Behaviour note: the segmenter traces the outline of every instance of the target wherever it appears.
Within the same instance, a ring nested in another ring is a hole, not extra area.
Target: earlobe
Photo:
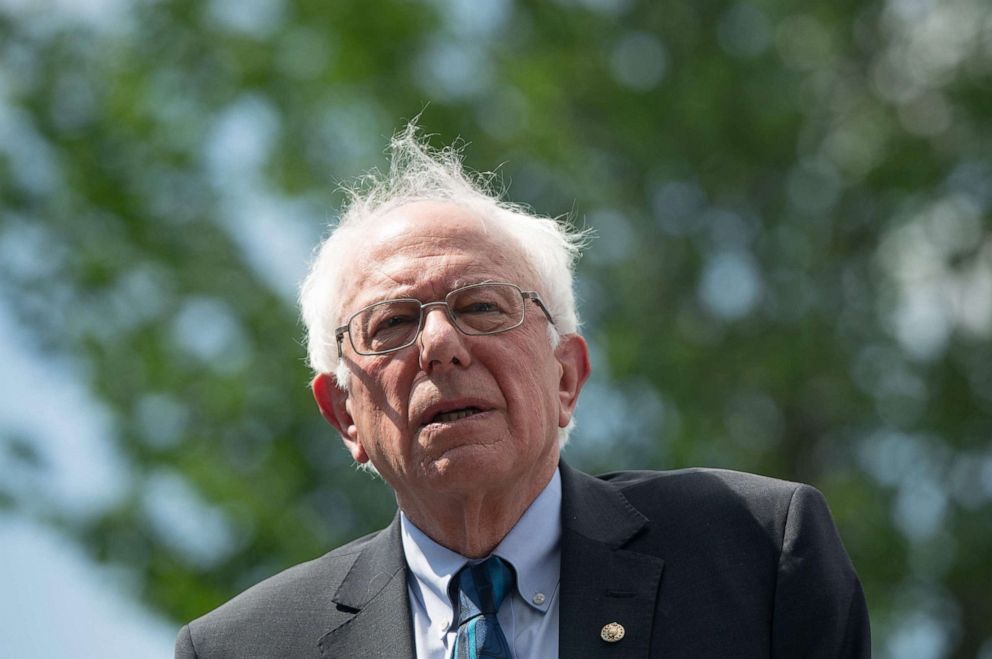
[[[577,334],[563,335],[556,350],[556,355],[560,368],[559,391],[559,427],[565,428],[571,420],[578,398],[579,394],[591,371],[587,344],[583,338]]]
[[[370,460],[361,443],[357,427],[350,412],[349,394],[337,384],[333,375],[322,373],[314,377],[311,387],[315,400],[322,415],[341,435],[342,440],[356,462],[362,464]]]

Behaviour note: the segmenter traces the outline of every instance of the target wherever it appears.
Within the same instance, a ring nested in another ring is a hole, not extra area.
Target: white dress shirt
[[[493,552],[514,567],[517,576],[516,587],[504,600],[498,612],[499,623],[516,659],[545,659],[558,656],[559,586],[561,524],[561,477],[556,470],[551,480]],[[448,659],[457,633],[457,623],[448,593],[449,582],[465,564],[473,561],[434,542],[401,513],[402,544],[411,575],[408,581],[417,659]]]

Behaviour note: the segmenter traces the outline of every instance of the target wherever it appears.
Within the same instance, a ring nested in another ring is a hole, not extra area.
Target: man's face
[[[357,461],[370,460],[396,492],[401,504],[438,493],[452,493],[510,485],[538,489],[546,483],[558,462],[557,428],[568,423],[578,390],[561,393],[576,356],[581,357],[582,383],[588,370],[584,344],[578,336],[565,337],[556,352],[549,343],[547,318],[536,305],[527,300],[524,324],[497,336],[467,336],[456,330],[442,307],[429,307],[418,342],[391,355],[358,356],[345,338],[342,357],[350,369],[350,389],[337,425]],[[443,300],[451,289],[486,281],[514,283],[524,290],[541,290],[540,284],[512,242],[496,228],[488,228],[468,210],[453,204],[420,202],[402,206],[372,223],[368,238],[354,255],[342,299],[341,321],[369,304],[392,298],[411,297],[425,303]]]

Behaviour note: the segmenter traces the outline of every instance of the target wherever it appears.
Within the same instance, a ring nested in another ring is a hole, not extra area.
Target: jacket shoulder
[[[625,493],[636,493],[643,490],[693,497],[729,496],[742,497],[748,500],[783,497],[791,497],[796,488],[804,486],[798,483],[755,474],[723,469],[707,468],[688,468],[679,470],[659,471],[639,470],[610,472],[596,477],[610,483]]]
[[[245,656],[240,651],[252,652],[254,656],[268,656],[261,648],[282,648],[275,656],[308,656],[317,649],[316,641],[332,621],[336,606],[333,600],[335,593],[361,553],[382,531],[355,540],[313,560],[293,566],[254,585],[222,605],[190,623],[180,633],[177,649],[178,657],[180,641],[196,651],[182,656],[211,657]]]
[[[691,468],[671,471],[629,471],[608,473],[598,477],[619,490],[635,509],[648,518],[654,528],[681,533],[690,528],[709,535],[719,529],[750,533],[763,537],[780,547],[789,513],[798,492],[822,503],[822,495],[811,486],[764,476],[730,470],[703,468]]]

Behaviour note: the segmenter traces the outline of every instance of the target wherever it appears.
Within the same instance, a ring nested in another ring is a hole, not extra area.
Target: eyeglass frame
[[[424,310],[428,307],[443,306],[447,316],[453,327],[466,336],[489,336],[503,333],[520,327],[526,318],[526,304],[524,304],[519,322],[511,326],[491,332],[477,333],[470,333],[461,328],[449,304],[450,296],[474,288],[496,285],[513,287],[520,294],[523,301],[531,300],[538,305],[552,326],[556,324],[550,312],[536,291],[524,291],[518,286],[509,282],[482,282],[453,289],[446,294],[443,300],[425,303],[415,298],[397,298],[384,300],[365,306],[349,316],[346,323],[334,330],[337,348],[338,358],[343,356],[342,346],[344,334],[348,334],[349,342],[356,353],[363,356],[381,356],[402,350],[416,343],[423,330],[427,315]],[[416,302],[419,306],[419,319],[417,331],[413,335],[410,341],[400,346],[377,352],[362,352],[355,345],[350,329],[351,322],[362,313],[376,306],[398,302]]]

